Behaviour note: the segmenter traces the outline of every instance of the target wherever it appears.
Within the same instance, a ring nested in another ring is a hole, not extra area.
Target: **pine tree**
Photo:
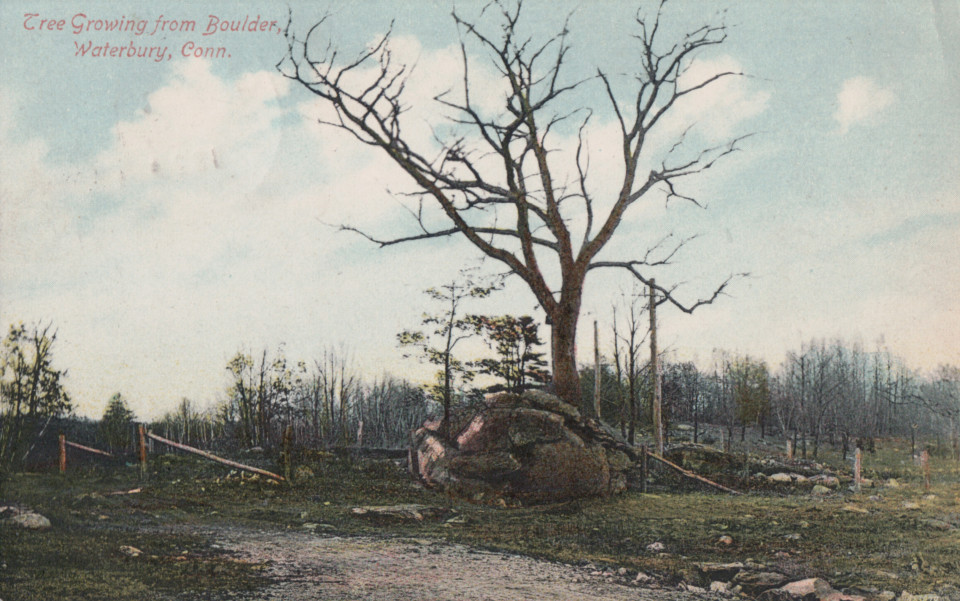
[[[122,450],[130,447],[133,441],[132,430],[136,419],[134,414],[120,393],[116,393],[110,399],[100,424],[101,434],[108,447],[112,450]]]

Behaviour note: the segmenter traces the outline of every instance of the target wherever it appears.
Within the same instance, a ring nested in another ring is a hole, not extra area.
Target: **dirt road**
[[[329,601],[430,601],[610,600],[700,601],[713,596],[674,590],[654,590],[624,583],[590,569],[559,564],[510,554],[482,551],[440,541],[421,539],[348,538],[288,531],[273,532],[231,527],[210,532],[218,546],[235,553],[242,560],[268,564],[268,573],[276,583],[256,593],[237,593],[228,597],[245,601],[302,601],[323,599]]]

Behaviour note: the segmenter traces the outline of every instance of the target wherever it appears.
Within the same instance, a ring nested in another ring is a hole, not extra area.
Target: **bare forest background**
[[[717,349],[706,366],[673,359],[670,348],[661,354],[663,409],[667,432],[680,423],[694,441],[736,450],[749,429],[755,436],[792,439],[798,457],[816,458],[827,445],[845,454],[856,446],[870,451],[874,437],[896,437],[910,441],[915,453],[922,447],[939,456],[958,457],[958,419],[960,415],[960,368],[944,365],[932,373],[919,373],[883,346],[869,349],[858,343],[819,338],[788,352],[776,367],[746,355]],[[297,447],[317,449],[356,447],[399,449],[408,446],[411,431],[429,420],[441,419],[444,401],[444,362],[457,368],[447,388],[453,412],[467,412],[489,392],[544,387],[550,376],[544,371],[537,325],[526,319],[528,335],[488,346],[489,356],[467,360],[435,347],[425,359],[439,366],[435,379],[425,384],[390,375],[370,379],[358,371],[347,346],[332,346],[319,357],[308,360],[288,358],[282,348],[237,352],[224,367],[224,390],[218,399],[182,399],[176,408],[148,425],[150,429],[177,442],[233,453],[257,447],[269,451],[279,448],[284,430],[291,427]],[[55,363],[56,333],[52,325],[13,326],[3,342],[1,457],[5,470],[54,464],[57,433],[65,433],[72,441],[133,455],[137,419],[122,393],[113,395],[101,420],[73,416],[66,369]],[[633,442],[651,429],[652,390],[642,306],[635,301],[619,312],[617,324],[609,324],[618,344],[601,350],[601,365],[581,365],[581,384],[585,399],[594,397],[596,372],[600,374],[600,407],[603,420]],[[535,364],[534,377],[517,378],[524,362]],[[513,324],[518,319],[500,315],[499,321]],[[466,321],[490,322],[470,315]]]

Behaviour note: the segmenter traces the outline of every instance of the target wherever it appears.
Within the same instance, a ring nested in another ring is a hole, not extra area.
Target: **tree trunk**
[[[654,439],[658,455],[663,455],[665,446],[662,413],[662,387],[657,342],[657,332],[655,286],[655,281],[651,278],[649,288],[649,314],[650,322],[651,380],[653,384],[652,401],[652,416]]]
[[[694,444],[698,444],[699,418],[699,413],[698,409],[697,402],[695,399],[694,404],[693,418],[694,424],[693,440]]]
[[[582,398],[576,360],[576,329],[579,316],[579,303],[568,302],[560,303],[559,309],[551,316],[552,325],[551,342],[553,377],[553,382],[556,395],[565,401],[580,408],[581,412],[585,417],[592,418],[596,417],[592,398]]]

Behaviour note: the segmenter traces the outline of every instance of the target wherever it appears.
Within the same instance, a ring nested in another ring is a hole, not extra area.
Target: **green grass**
[[[594,563],[653,572],[670,580],[692,579],[691,566],[698,561],[757,561],[795,577],[822,576],[838,587],[868,587],[924,594],[960,582],[960,466],[946,459],[933,459],[933,497],[927,498],[919,471],[902,447],[886,446],[865,458],[866,470],[902,481],[903,487],[837,493],[821,499],[802,493],[754,493],[736,497],[710,493],[630,494],[545,507],[500,508],[468,504],[416,486],[402,470],[389,462],[356,462],[330,458],[312,466],[317,476],[290,486],[225,477],[230,470],[187,457],[154,458],[151,475],[140,494],[107,496],[103,493],[138,487],[135,467],[62,476],[55,474],[17,475],[4,484],[0,499],[25,505],[49,516],[55,527],[38,533],[1,529],[0,562],[0,597],[6,601],[60,598],[83,599],[155,599],[174,591],[204,590],[207,598],[220,591],[255,588],[267,583],[261,566],[245,564],[209,547],[209,541],[185,533],[185,527],[169,532],[172,525],[239,524],[270,529],[301,528],[305,522],[321,523],[338,533],[430,537],[573,563]],[[467,523],[373,524],[351,514],[354,506],[413,502],[453,507]],[[142,548],[144,556],[133,560],[118,552],[121,544]],[[646,545],[658,541],[666,545],[667,555],[646,552]],[[931,528],[926,520],[940,520],[953,524],[951,531]],[[868,510],[868,515],[844,510],[847,504]],[[723,534],[734,538],[732,546],[717,542]],[[904,502],[917,502],[921,509],[904,509]],[[827,452],[820,459],[834,461]]]

